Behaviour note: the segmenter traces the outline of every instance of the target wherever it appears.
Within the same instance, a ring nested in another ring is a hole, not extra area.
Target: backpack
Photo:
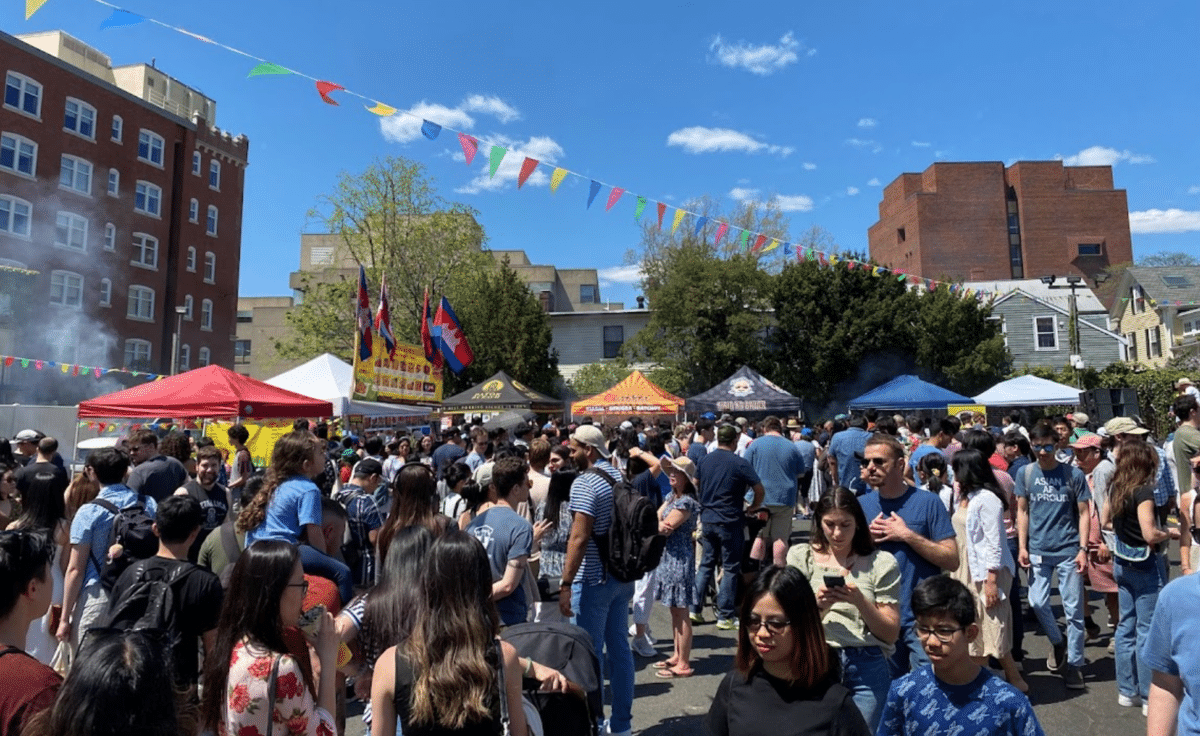
[[[133,562],[150,558],[157,554],[159,541],[153,530],[154,521],[147,513],[143,500],[139,496],[139,501],[122,509],[107,500],[97,498],[90,502],[103,508],[113,515],[112,530],[112,543],[122,546],[122,553],[115,558],[107,561],[102,565],[93,550],[92,558],[96,566],[101,572],[101,583],[104,590],[110,591],[121,574]],[[108,549],[99,551],[107,558]]]
[[[198,567],[182,560],[169,569],[159,566],[151,567],[153,560],[142,560],[135,563],[133,569],[133,582],[120,597],[111,602],[107,616],[102,619],[104,627],[119,629],[124,631],[151,630],[163,631],[173,635],[179,635],[177,607],[174,586]]]
[[[593,536],[606,572],[619,582],[629,582],[641,579],[644,575],[658,566],[666,544],[666,536],[659,533],[659,522],[656,509],[649,499],[635,492],[626,480],[613,481],[609,475],[594,468],[586,472],[596,474],[611,486],[613,494],[613,508],[611,526],[606,534]]]

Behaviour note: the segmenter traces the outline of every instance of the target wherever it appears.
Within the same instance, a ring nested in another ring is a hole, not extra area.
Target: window
[[[104,250],[109,251],[115,251],[116,233],[115,226],[111,223],[106,223],[104,234]]]
[[[27,201],[4,195],[0,195],[0,231],[25,238],[30,238],[31,206]]]
[[[207,347],[200,347],[198,354],[198,367],[208,367],[211,363],[211,358],[210,349]]]
[[[134,233],[132,238],[133,254],[131,265],[157,270],[157,263],[159,243],[157,239],[144,233]]]
[[[124,368],[128,369],[144,371],[150,369],[151,351],[152,347],[149,341],[138,339],[130,339],[125,342]]]
[[[1191,286],[1191,284],[1187,277],[1175,275],[1177,276],[1162,276],[1161,278],[1165,285],[1171,288],[1186,288]]]
[[[112,281],[107,278],[102,278],[100,282],[100,294],[99,305],[105,307],[111,307]]]
[[[161,190],[158,186],[145,181],[139,180],[136,185],[135,198],[135,211],[150,215],[155,217],[159,217],[161,212]]]
[[[1128,346],[1128,359],[1135,362],[1138,358],[1138,349],[1137,332],[1131,332],[1126,335]]]
[[[95,132],[96,112],[95,108],[77,99],[68,97],[66,100],[64,120],[64,129],[91,140],[95,140]]]
[[[61,159],[60,188],[70,189],[89,196],[91,189],[92,164],[80,158],[64,154]]]
[[[123,119],[119,116],[114,115],[112,119],[111,132],[111,141],[121,144],[123,135]]]
[[[86,244],[88,224],[87,220],[80,216],[67,212],[59,212],[56,217],[55,246],[81,251],[86,251]]]
[[[1145,329],[1146,339],[1148,358],[1158,358],[1162,357],[1162,351],[1160,337],[1160,330],[1158,326]]]
[[[152,132],[143,129],[139,131],[138,159],[147,162],[160,168],[163,166],[164,145],[164,141],[162,137]]]
[[[184,372],[189,370],[190,358],[190,346],[187,344],[180,345],[177,369],[177,372]]]
[[[598,303],[597,287],[593,284],[580,284],[580,303]]]
[[[1058,350],[1058,339],[1056,318],[1052,316],[1047,316],[1043,317],[1034,317],[1035,345],[1035,350],[1041,351],[1050,350]]]
[[[192,174],[196,176],[201,176],[201,155],[199,151],[194,151],[192,159]]]
[[[214,237],[217,235],[218,221],[218,208],[210,205],[207,210],[206,234]]]
[[[155,294],[153,290],[143,286],[134,285],[129,287],[127,317],[139,321],[153,321]]]
[[[1183,333],[1185,336],[1189,336],[1200,333],[1200,318],[1186,321],[1183,322]]]
[[[897,244],[906,242],[906,231],[903,227],[897,229]]]
[[[215,253],[211,252],[206,252],[205,258],[204,275],[204,281],[207,283],[215,283],[216,257]]]
[[[1144,292],[1140,286],[1136,285],[1130,288],[1130,309],[1132,314],[1137,314],[1145,311]]]
[[[54,270],[51,274],[50,302],[55,305],[78,309],[82,309],[83,279],[79,274],[67,271]]]
[[[1080,243],[1078,246],[1078,256],[1098,256],[1102,255],[1103,247],[1101,243]]]
[[[186,261],[186,271],[194,273],[196,270],[197,252],[195,247],[188,247]]]
[[[216,159],[210,161],[209,172],[209,187],[214,190],[220,190],[220,181],[221,165]]]
[[[202,300],[201,313],[201,329],[207,331],[211,331],[212,327],[213,307],[213,301],[207,299]]]
[[[40,119],[40,107],[42,88],[39,83],[21,74],[14,72],[7,72],[6,79],[4,106]]]
[[[238,310],[236,313],[236,321],[239,323],[253,323],[253,310]]]
[[[110,167],[108,175],[107,194],[114,197],[119,196],[119,180],[120,176],[118,170]]]
[[[183,307],[184,306],[185,310],[183,318],[188,321],[192,321],[193,317],[193,308],[194,302],[192,294],[185,295]]]
[[[617,326],[603,326],[603,341],[604,359],[610,359],[618,357],[624,340],[624,327],[619,325]]]
[[[198,223],[199,202],[196,198],[191,198],[189,206],[189,221],[193,223]]]
[[[11,172],[25,175],[31,177],[35,176],[37,144],[24,137],[9,133],[2,133],[0,137],[0,168]]]
[[[251,355],[251,340],[236,340],[234,352],[234,364],[246,364],[250,363]]]

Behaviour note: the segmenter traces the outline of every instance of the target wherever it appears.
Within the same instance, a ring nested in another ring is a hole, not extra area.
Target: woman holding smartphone
[[[877,728],[891,679],[887,663],[900,629],[899,600],[901,577],[895,558],[889,553],[875,548],[863,510],[853,492],[844,487],[836,487],[822,495],[815,510],[810,544],[798,544],[789,550],[786,563],[804,573],[815,593],[827,642],[840,657],[843,683],[852,692],[854,701],[872,731]]]

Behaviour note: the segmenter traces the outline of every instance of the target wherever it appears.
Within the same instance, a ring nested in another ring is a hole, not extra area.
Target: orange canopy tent
[[[683,406],[684,400],[665,391],[651,382],[639,371],[635,370],[631,375],[611,388],[593,396],[573,403],[571,409],[573,415],[623,415],[646,414],[677,414]]]

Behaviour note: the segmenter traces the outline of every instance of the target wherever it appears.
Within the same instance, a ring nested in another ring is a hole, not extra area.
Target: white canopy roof
[[[353,379],[353,367],[329,353],[325,353],[309,361],[265,381],[265,383],[292,391],[309,397],[330,401],[336,416],[359,414],[368,417],[426,417],[429,413],[429,409],[418,407],[375,402],[355,401],[350,398]]]
[[[1080,389],[1031,375],[1023,375],[997,384],[974,398],[976,403],[991,407],[1016,406],[1073,406],[1079,403]]]

